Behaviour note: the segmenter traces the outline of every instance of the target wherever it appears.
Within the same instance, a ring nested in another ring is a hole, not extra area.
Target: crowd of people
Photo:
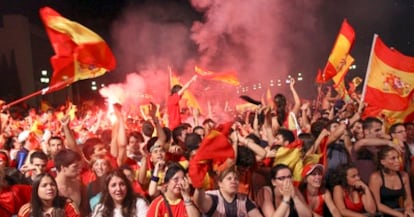
[[[193,77],[188,83],[172,87],[165,114],[168,118],[160,119],[157,105],[151,103],[147,115],[139,121],[131,121],[120,104],[114,104],[111,114],[103,109],[93,109],[74,111],[74,105],[69,104],[57,110],[50,109],[42,114],[34,108],[19,116],[12,115],[5,109],[0,120],[0,216],[37,217],[87,217],[131,216],[144,217],[172,217],[225,216],[229,217],[344,216],[414,216],[411,186],[414,174],[411,166],[414,153],[414,123],[393,123],[390,127],[377,117],[362,117],[363,107],[357,99],[344,103],[337,103],[340,99],[331,97],[330,90],[321,97],[321,103],[316,110],[309,102],[302,101],[296,91],[294,79],[289,83],[293,101],[289,102],[284,94],[276,94],[271,103],[261,103],[252,109],[237,114],[225,123],[217,123],[214,117],[200,117],[199,112],[193,112],[191,118],[182,117],[179,104],[181,95],[197,78]],[[207,165],[209,169],[190,173],[188,169],[198,163]],[[214,163],[214,157],[225,153],[231,150],[229,157],[218,165]],[[200,162],[194,161],[200,154],[211,155],[211,160]],[[198,152],[199,147],[210,146],[211,153]],[[224,140],[211,140],[220,134]],[[225,126],[231,127],[225,132]]]

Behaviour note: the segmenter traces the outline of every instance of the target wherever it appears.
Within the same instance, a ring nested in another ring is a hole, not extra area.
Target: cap
[[[310,174],[316,169],[320,169],[322,172],[323,174],[324,169],[323,165],[319,164],[310,164],[306,165],[303,169],[302,174],[302,178],[304,178]]]

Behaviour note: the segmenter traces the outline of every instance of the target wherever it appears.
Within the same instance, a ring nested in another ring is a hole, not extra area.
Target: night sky
[[[343,19],[347,18],[350,24],[354,27],[356,34],[356,40],[351,53],[356,60],[357,69],[348,73],[347,80],[357,75],[364,77],[374,32],[378,34],[387,45],[395,48],[404,54],[414,56],[414,0],[294,0],[290,1],[268,0],[263,1],[280,3],[281,7],[280,16],[286,15],[286,19],[274,21],[281,30],[286,30],[294,39],[285,38],[278,41],[278,47],[282,44],[286,53],[275,55],[276,59],[288,55],[282,64],[285,71],[294,72],[301,72],[310,79],[314,79],[317,70],[325,65]],[[123,52],[127,52],[119,41],[126,39],[118,33],[124,30],[117,24],[128,21],[126,14],[145,14],[146,19],[157,24],[156,29],[160,30],[162,26],[170,29],[171,24],[179,24],[181,28],[188,28],[184,32],[190,32],[194,21],[206,22],[207,18],[206,10],[196,10],[193,3],[199,1],[174,0],[49,0],[0,0],[0,14],[21,14],[28,17],[31,23],[43,27],[38,14],[38,9],[43,6],[50,6],[67,18],[80,23],[97,32],[113,47],[119,62],[118,73],[112,73],[103,79],[114,81],[122,81],[128,72],[135,71],[144,65],[149,65],[150,60],[146,58],[146,52],[166,59],[170,56],[162,56],[166,48],[173,49],[169,44],[161,43],[162,48],[153,45],[151,50],[146,46],[141,53],[137,52],[135,59],[141,59],[133,63],[124,56]],[[217,51],[213,59],[207,60],[205,66],[215,70],[222,70],[229,66],[222,62],[231,56],[231,61],[237,62],[237,58],[245,58],[244,53],[250,45],[246,45],[233,35],[227,33],[219,36],[221,45],[230,49]],[[184,51],[177,52],[169,62],[179,71],[185,71],[190,56],[195,57],[202,63],[202,54],[196,49],[200,46],[189,37]],[[258,15],[254,11],[244,14],[241,20]],[[158,40],[167,41],[169,36],[166,32],[166,36],[155,39],[154,44],[160,44]],[[148,39],[144,44],[152,44],[151,37],[143,37],[137,36],[140,40]],[[239,64],[237,69],[241,71],[245,65]],[[275,28],[271,26],[260,26],[260,28]],[[262,0],[250,0],[256,4]],[[222,15],[216,13],[214,18],[218,18]],[[249,0],[239,0],[245,4]],[[268,79],[266,74],[261,80]],[[278,53],[277,48],[272,53]],[[185,56],[180,59],[175,56]],[[249,77],[247,71],[244,76]],[[249,82],[250,78],[243,81]],[[229,50],[234,53],[229,54]]]

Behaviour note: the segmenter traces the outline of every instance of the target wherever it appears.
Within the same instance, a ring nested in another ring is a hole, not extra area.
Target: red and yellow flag
[[[341,71],[344,66],[345,68],[346,59],[354,42],[355,38],[355,32],[352,26],[348,23],[346,19],[345,19],[342,24],[339,34],[336,40],[332,51],[328,59],[328,61],[324,69],[320,75],[319,72],[315,82],[324,83],[328,81]]]
[[[195,66],[195,72],[201,77],[208,80],[214,80],[219,81],[235,86],[239,86],[240,84],[239,80],[238,80],[236,72],[232,71],[226,72],[216,72],[208,71],[204,70],[197,66]]]
[[[102,75],[107,71],[113,70],[116,65],[116,60],[110,48],[101,37],[92,31],[80,24],[67,19],[63,17],[58,13],[49,7],[40,8],[40,15],[45,27],[55,53],[55,54],[51,59],[51,63],[54,71],[49,87],[56,90],[79,80],[97,77]]]
[[[364,100],[367,104],[364,113],[365,116],[374,116],[382,118],[385,122],[386,126],[397,122],[414,121],[414,105],[413,101],[414,87],[414,57],[405,56],[398,51],[387,47],[377,35],[375,35],[365,84],[365,95]]]
[[[351,55],[347,55],[342,64],[344,64],[343,65],[340,70],[332,79],[334,83],[334,88],[338,93],[341,98],[342,99],[346,101],[350,100],[350,97],[346,88],[345,83],[345,77],[351,65],[354,61],[354,59]]]

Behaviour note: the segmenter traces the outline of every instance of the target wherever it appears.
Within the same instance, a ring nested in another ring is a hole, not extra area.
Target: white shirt
[[[136,203],[136,215],[133,217],[146,217],[147,215],[148,206],[145,200],[141,198],[137,198]],[[101,217],[104,206],[103,205],[99,203],[95,208],[91,217]],[[124,217],[120,208],[115,208],[113,214],[114,214],[113,217]]]

